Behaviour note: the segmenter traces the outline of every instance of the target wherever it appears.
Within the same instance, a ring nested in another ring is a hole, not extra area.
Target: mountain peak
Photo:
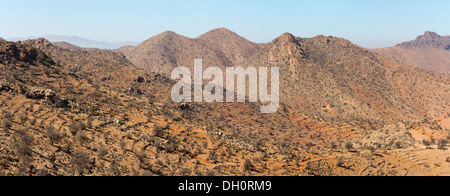
[[[167,41],[171,42],[178,38],[185,37],[178,34],[173,31],[165,31],[155,36],[151,37],[140,44],[141,45],[145,45],[149,43],[153,43],[155,40],[164,41],[162,42],[167,42]]]
[[[172,36],[179,35],[173,31],[166,31],[162,33],[159,35],[166,36]]]
[[[295,36],[292,34],[287,32],[285,33],[284,33],[273,41],[272,43],[288,43],[295,42]]]
[[[166,31],[164,32],[163,32],[153,37],[149,38],[149,40],[153,38],[171,38],[176,37],[179,35],[173,31]]]
[[[283,33],[279,38],[279,39],[291,41],[291,40],[295,39],[295,36],[293,34],[286,32],[287,33]]]
[[[223,28],[218,28],[211,30],[208,32],[206,33],[231,33],[235,34],[234,32],[226,28],[222,27]]]
[[[210,39],[214,39],[220,37],[234,37],[241,38],[241,36],[240,36],[234,32],[226,28],[219,28],[208,31],[197,38],[195,39],[205,40]]]
[[[419,38],[432,39],[436,39],[441,37],[440,35],[435,32],[427,31],[423,34],[425,35],[419,36]]]
[[[414,40],[408,42],[402,43],[397,45],[397,47],[408,48],[422,48],[426,47],[443,48],[447,49],[450,45],[450,37],[448,36],[441,36],[435,32],[427,31],[424,34],[419,36]]]

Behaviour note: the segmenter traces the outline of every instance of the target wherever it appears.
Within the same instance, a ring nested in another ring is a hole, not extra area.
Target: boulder
[[[46,95],[48,95],[52,94],[53,91],[49,89],[46,89],[38,87],[31,87],[33,88],[29,88],[27,92],[25,94],[28,99],[42,99],[46,98]]]
[[[53,90],[49,89],[42,88],[38,87],[33,87],[28,89],[25,94],[28,99],[44,99],[48,102],[56,105],[56,107],[65,108],[66,108],[70,107],[70,101],[64,98],[62,98],[56,95],[56,94]]]

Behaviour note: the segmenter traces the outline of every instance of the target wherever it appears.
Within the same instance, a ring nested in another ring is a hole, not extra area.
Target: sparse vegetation
[[[51,145],[54,145],[55,142],[57,142],[62,139],[62,137],[60,133],[52,126],[54,125],[50,125],[45,129],[47,129],[47,133],[46,133],[51,143]]]
[[[345,148],[349,151],[353,150],[354,148],[353,143],[352,142],[348,142],[345,144]]]
[[[416,148],[417,142],[408,131],[426,127],[439,134],[423,134],[423,138],[435,137],[439,148],[445,149],[448,144],[442,140],[444,126],[440,126],[431,118],[424,122],[409,122],[402,125],[404,115],[413,117],[428,114],[410,100],[433,100],[429,110],[438,113],[446,98],[434,99],[434,95],[426,98],[413,94],[409,79],[413,73],[418,83],[424,83],[432,89],[438,89],[431,77],[424,81],[425,73],[414,71],[396,64],[395,71],[384,67],[384,63],[369,53],[341,39],[322,37],[301,40],[293,37],[289,40],[282,40],[265,50],[273,53],[272,58],[264,53],[259,54],[262,66],[290,64],[292,68],[303,67],[302,75],[282,77],[309,78],[308,82],[300,83],[282,81],[282,85],[290,85],[282,90],[295,93],[283,97],[284,103],[277,114],[261,115],[259,105],[252,103],[235,103],[213,104],[195,103],[182,105],[171,102],[167,91],[175,83],[166,77],[137,68],[124,57],[112,51],[81,49],[73,51],[59,48],[44,40],[8,43],[26,58],[6,57],[6,45],[0,41],[0,100],[1,117],[0,175],[51,175],[55,176],[76,175],[100,176],[107,175],[183,176],[248,175],[339,175],[343,173],[350,175],[409,175],[431,170],[438,164],[441,170],[445,170],[448,164],[431,162],[423,165],[409,165],[416,156],[426,161],[423,149]],[[26,96],[27,91],[34,88],[53,89],[35,99]],[[361,61],[356,68],[348,54],[355,54]],[[425,152],[446,157],[445,151],[432,149]],[[404,96],[398,96],[396,80],[402,85]],[[355,76],[362,73],[384,73],[379,75],[368,74],[364,79]],[[299,54],[304,60],[296,62],[299,57],[289,58],[292,54]],[[338,65],[332,61],[338,57],[342,61]],[[419,87],[413,91],[430,92]],[[305,89],[297,89],[297,84],[303,84]],[[298,102],[304,98],[315,102]],[[349,64],[347,69],[342,68],[341,64]],[[441,76],[440,84],[445,82],[445,77]],[[315,78],[311,78],[310,73],[318,74]],[[438,91],[435,97],[439,97],[443,94]],[[431,141],[423,144],[430,147]],[[421,168],[410,172],[410,168]],[[310,54],[303,57],[305,50]],[[285,48],[291,48],[290,54]]]
[[[157,125],[155,127],[154,125],[153,132],[152,131],[153,135],[157,137],[162,137],[160,138],[164,137],[165,132],[164,131],[165,128],[161,126]]]
[[[437,145],[438,149],[445,150],[447,150],[447,147],[448,141],[444,139],[443,140],[439,140],[439,141]]]

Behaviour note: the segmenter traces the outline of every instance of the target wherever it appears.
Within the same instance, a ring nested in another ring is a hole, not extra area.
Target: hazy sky
[[[177,0],[48,0],[0,0],[0,37],[8,38],[13,37],[39,36],[48,34],[73,35],[101,41],[117,42],[124,41],[141,41],[165,31],[170,30],[189,37],[196,37],[214,28],[225,27],[252,41],[261,43],[271,41],[286,31],[300,37],[312,37],[319,34],[336,36],[345,38],[359,45],[372,48],[390,46],[400,42],[411,40],[425,31],[434,31],[442,35],[450,35],[450,1],[446,0],[314,0],[307,1],[295,0]]]

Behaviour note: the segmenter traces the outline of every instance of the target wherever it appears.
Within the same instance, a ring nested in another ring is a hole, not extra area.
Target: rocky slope
[[[284,34],[252,56],[245,66],[280,66],[282,76],[282,102],[278,113],[264,115],[260,113],[259,105],[250,103],[174,104],[169,97],[171,88],[174,82],[159,74],[146,71],[132,64],[124,56],[111,51],[63,48],[42,39],[16,43],[0,41],[0,111],[0,175],[247,175],[448,175],[447,151],[438,149],[438,140],[426,150],[421,138],[448,139],[448,132],[433,121],[419,121],[423,115],[440,116],[443,108],[448,107],[448,78],[419,71],[382,58],[343,39],[320,36],[309,39],[296,38],[290,34]],[[401,120],[405,123],[383,126]]]
[[[417,39],[409,42],[402,43],[390,48],[376,49],[374,51],[387,58],[392,59],[399,62],[422,69],[439,73],[443,73],[450,74],[450,36],[441,36],[433,32],[425,32],[425,34],[417,37]]]
[[[265,67],[280,67],[281,102],[301,113],[334,121],[359,124],[369,127],[406,119],[422,119],[449,116],[450,89],[449,78],[445,76],[438,76],[387,60],[342,38],[319,36],[307,39],[297,38],[287,32],[272,42],[268,48],[256,55],[244,66]]]
[[[281,146],[271,141],[264,141],[245,132],[236,131],[224,121],[220,122],[203,119],[185,106],[167,103],[167,99],[157,94],[152,96],[124,93],[76,75],[52,59],[40,50],[24,44],[0,41],[0,102],[1,115],[0,148],[0,175],[160,175],[271,175],[294,174],[294,168],[288,169],[279,166],[283,158],[288,156],[292,159],[303,160],[300,150],[293,147]],[[156,85],[173,84],[166,78],[154,75],[151,80],[145,81],[147,88],[153,88],[164,91]],[[290,153],[279,157],[272,156],[289,148]],[[43,39],[40,44],[49,46]]]
[[[116,89],[120,89],[123,91],[130,91],[135,83],[140,78],[146,77],[144,70],[139,69],[130,62],[122,55],[108,50],[90,49],[86,49],[64,43],[57,43],[53,44],[45,39],[39,39],[35,40],[20,41],[19,43],[25,44],[37,48],[46,53],[57,63],[61,65],[66,69],[71,71],[79,76],[92,81],[98,84],[102,84]]]

